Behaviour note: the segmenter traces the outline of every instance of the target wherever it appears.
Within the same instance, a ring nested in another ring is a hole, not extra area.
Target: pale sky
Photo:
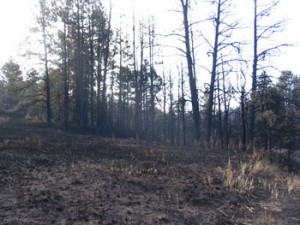
[[[0,0],[0,27],[1,31],[0,40],[0,66],[10,58],[17,58],[17,56],[20,52],[20,45],[27,35],[34,20],[34,11],[37,0]],[[300,31],[299,29],[300,15],[299,11],[300,7],[300,0],[281,0],[280,6],[276,13],[276,18],[286,18],[290,19],[287,24],[284,33],[278,35],[277,40],[293,43],[294,47],[284,49],[282,55],[273,60],[277,65],[278,69],[283,70],[292,70],[295,74],[300,74]],[[170,9],[176,9],[179,4],[179,0],[113,0],[115,7],[114,9],[116,13],[121,12],[131,18],[132,7],[132,3],[135,3],[135,10],[137,14],[145,16],[147,18],[149,13],[154,14],[156,18],[156,28],[161,31],[166,31],[181,21],[181,15],[168,11]],[[238,3],[237,7],[241,15],[250,15],[251,18],[253,0],[234,0]]]
[[[28,34],[30,26],[34,22],[33,13],[34,7],[36,0],[0,0],[0,27],[1,31],[0,42],[0,65],[2,64],[11,57],[15,58],[18,53],[19,46],[24,39],[27,34]]]

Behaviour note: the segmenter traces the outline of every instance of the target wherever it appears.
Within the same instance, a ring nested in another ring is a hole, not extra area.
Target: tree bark
[[[185,112],[185,105],[186,103],[184,89],[184,77],[183,68],[181,71],[181,117],[182,129],[183,145],[186,145],[187,141],[186,140],[186,129]]]
[[[216,74],[217,64],[219,49],[219,41],[220,31],[219,33],[220,25],[221,5],[221,0],[218,0],[217,17],[216,15],[215,22],[215,35],[214,42],[213,57],[212,68],[210,85],[209,94],[208,106],[207,119],[207,139],[206,137],[208,144],[211,140],[212,134],[212,122],[213,114],[214,94],[215,88]]]
[[[52,124],[52,118],[51,99],[50,84],[48,63],[48,54],[47,31],[47,21],[46,14],[47,16],[46,9],[46,1],[44,0],[40,0],[41,16],[41,22],[43,39],[44,55],[44,59],[45,77],[46,95],[47,115],[47,123],[50,128]]]
[[[190,35],[189,26],[190,28],[189,19],[189,15],[188,11],[189,5],[189,0],[179,0],[181,1],[183,17],[184,33],[185,38],[186,56],[187,63],[188,69],[189,82],[190,86],[191,96],[192,105],[193,117],[195,132],[195,141],[200,142],[201,135],[200,128],[200,117],[199,104],[198,93],[196,84],[195,71],[193,71],[193,63],[191,46],[190,41]]]
[[[167,139],[167,116],[166,111],[167,99],[167,86],[166,88],[167,83],[166,78],[164,72],[163,74],[163,121],[164,119],[163,126],[163,131],[164,143],[166,143]]]
[[[63,22],[64,24],[63,43],[63,62],[64,80],[64,117],[65,129],[68,129],[69,125],[69,121],[68,123],[69,117],[69,84],[68,65],[67,38],[67,25],[65,19],[65,17]]]
[[[154,31],[152,26],[151,25],[150,18],[149,20],[149,47],[150,71],[150,124],[151,128],[150,133],[151,141],[153,141],[154,137],[154,127],[155,109],[155,105],[154,86],[154,65],[153,60],[154,42]]]
[[[90,60],[89,58],[90,64],[90,124],[93,128],[94,126],[94,122],[95,118],[94,113],[94,66],[95,62],[94,51],[94,39],[93,41],[94,33],[94,28],[93,17],[91,16],[89,23],[89,36],[90,54]]]
[[[81,6],[82,8],[81,2],[78,0],[77,1],[76,5],[77,9],[76,21],[77,29],[77,41],[76,39],[77,47],[77,54],[76,52],[77,60],[76,66],[77,80],[77,101],[78,109],[77,114],[79,126],[82,127],[84,126],[84,88],[83,67],[83,58],[82,53],[83,49],[82,30],[82,23],[81,25],[82,19],[82,13]]]
[[[110,1],[110,7],[107,32],[105,47],[104,60],[103,83],[102,96],[102,106],[101,111],[102,109],[101,118],[101,129],[103,133],[106,130],[107,126],[107,86],[106,82],[108,70],[108,65],[110,53],[111,32],[111,26],[112,10],[112,6]]]
[[[252,75],[252,90],[251,88],[252,94],[256,91],[257,85],[257,73],[258,53],[258,43],[257,28],[258,30],[257,21],[257,16],[258,18],[257,11],[257,0],[254,0],[254,17],[253,41],[253,56]],[[253,146],[255,131],[255,105],[253,101],[251,102],[250,111],[250,119],[249,138],[251,143]]]

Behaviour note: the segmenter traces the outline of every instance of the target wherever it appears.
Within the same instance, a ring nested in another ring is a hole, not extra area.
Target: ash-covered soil
[[[266,184],[272,184],[273,177],[266,174],[258,174],[254,181],[254,190],[243,192],[229,188],[220,169],[226,166],[225,152],[219,151],[213,151],[197,148],[164,146],[156,143],[150,144],[142,141],[119,139],[106,139],[92,135],[77,134],[65,132],[55,128],[49,129],[42,125],[21,123],[23,124],[1,124],[0,129],[0,224],[40,225],[45,224],[150,224],[192,224],[300,224],[300,196],[298,192],[284,193],[283,181],[278,181],[278,194],[275,198],[271,187],[267,188]]]

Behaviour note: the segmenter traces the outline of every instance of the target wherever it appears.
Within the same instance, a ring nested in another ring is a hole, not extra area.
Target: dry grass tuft
[[[224,180],[225,186],[229,188],[229,190],[233,191],[233,190],[237,191],[242,194],[243,193],[248,193],[253,191],[255,187],[254,184],[254,179],[250,174],[250,169],[249,164],[243,163],[242,163],[238,169],[234,169],[230,161],[227,166],[224,168],[217,168],[218,172],[222,173]]]
[[[273,199],[277,199],[279,195],[279,191],[278,184],[280,180],[279,175],[280,174],[278,166],[270,164],[266,158],[258,154],[254,154],[249,156],[242,161],[238,161],[238,157],[229,157],[228,165],[224,168],[218,168],[217,170],[222,174],[224,183],[226,187],[228,187],[230,191],[236,191],[241,194],[248,194],[254,191],[257,185],[261,186],[267,191],[268,191]]]
[[[0,117],[0,125],[6,124],[10,122],[11,121],[10,117],[7,117],[4,116]]]
[[[300,193],[300,176],[288,174],[284,169],[280,169],[278,165],[270,163],[267,157],[263,157],[262,155],[254,154],[253,156],[249,156],[241,162],[234,158],[233,157],[229,158],[228,165],[224,168],[218,168],[217,171],[221,173],[223,178],[223,182],[226,187],[231,191],[235,191],[241,194],[249,194],[253,193],[257,189],[261,189],[265,191],[270,200],[274,200],[276,202],[281,196],[285,196],[287,194]],[[209,183],[206,179],[206,183],[210,184]]]
[[[263,159],[265,158],[261,159],[255,159],[250,162],[251,165],[252,163],[251,173],[255,175],[262,174],[270,176],[274,176],[278,174],[280,171],[279,167],[278,166],[274,164],[270,164],[267,159]]]
[[[291,176],[287,178],[287,189],[289,194],[291,194],[293,192],[300,192],[300,176],[298,175],[293,175],[295,176]]]
[[[45,142],[43,137],[35,135],[36,136],[28,136],[14,140],[8,139],[4,140],[1,144],[2,147],[15,149],[16,148],[23,148],[21,149],[28,148],[36,148],[41,149],[43,145]]]

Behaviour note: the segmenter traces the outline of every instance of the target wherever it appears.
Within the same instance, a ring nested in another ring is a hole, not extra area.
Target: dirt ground
[[[0,125],[0,224],[40,225],[45,224],[104,224],[108,225],[117,224],[189,224],[193,225],[208,224],[300,224],[300,191],[293,191],[287,192],[286,181],[290,175],[285,172],[279,172],[280,176],[264,172],[251,175],[253,183],[249,191],[242,191],[237,187],[230,188],[226,182],[226,160],[222,151],[210,151],[196,148],[166,146],[133,140],[117,139],[106,139],[93,135],[69,133],[55,128],[48,129],[44,125],[36,124],[11,124],[5,123]],[[273,180],[278,177],[278,181]]]

